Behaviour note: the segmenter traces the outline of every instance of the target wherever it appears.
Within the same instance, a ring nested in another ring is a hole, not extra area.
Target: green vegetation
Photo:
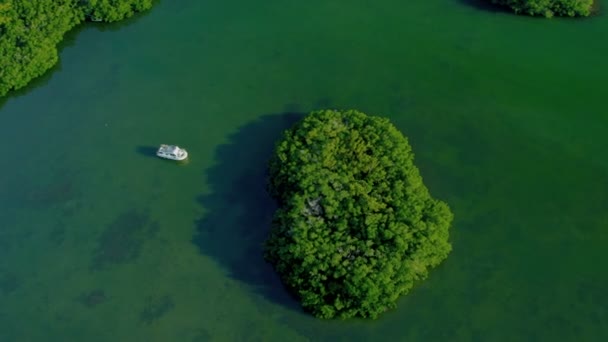
[[[531,15],[541,15],[547,17],[553,17],[554,15],[563,16],[568,16],[572,17],[577,16],[588,16],[591,12],[593,4],[593,0],[491,0],[493,3],[510,7],[517,13],[523,13]]]
[[[431,197],[413,161],[413,154],[406,138],[386,119],[368,116],[358,111],[325,111],[313,112],[285,133],[284,138],[277,146],[274,156],[270,163],[270,192],[279,204],[265,251],[266,258],[280,275],[287,287],[299,297],[304,308],[321,318],[376,317],[387,309],[395,307],[399,296],[409,291],[415,281],[426,277],[429,268],[437,265],[446,258],[451,249],[447,233],[453,216],[446,204]]]
[[[95,20],[101,20],[111,22],[121,20],[130,17],[136,13],[146,10],[152,7],[153,0],[80,0],[79,2],[81,5],[86,16]]]
[[[23,87],[34,78],[41,75],[57,63],[58,58],[57,45],[63,38],[64,34],[78,24],[87,19],[107,21],[117,21],[131,16],[135,13],[150,8],[153,0],[0,0],[0,96],[5,95],[9,90]]]

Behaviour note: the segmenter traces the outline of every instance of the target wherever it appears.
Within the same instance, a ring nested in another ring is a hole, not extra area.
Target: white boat
[[[161,144],[156,154],[157,156],[162,158],[180,161],[185,160],[188,156],[188,152],[184,149],[180,148],[180,147],[175,145],[171,145]]]

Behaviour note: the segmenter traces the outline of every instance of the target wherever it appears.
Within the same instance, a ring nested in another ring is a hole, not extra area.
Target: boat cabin
[[[174,160],[183,160],[187,158],[188,154],[186,150],[179,147],[180,146],[162,144],[159,148],[156,154],[160,157],[162,158]]]

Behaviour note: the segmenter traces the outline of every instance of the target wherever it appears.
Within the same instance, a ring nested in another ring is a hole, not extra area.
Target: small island
[[[510,7],[515,13],[521,13],[536,16],[543,16],[547,17],[560,16],[567,16],[571,17],[580,16],[590,16],[594,4],[594,0],[490,0],[493,4]]]
[[[151,8],[153,1],[148,0],[7,0],[0,3],[0,97],[5,95],[11,90],[22,88],[35,78],[40,76],[57,63],[58,59],[57,45],[61,42],[66,32],[85,20],[113,22],[133,16],[136,13]]]
[[[275,268],[287,288],[299,298],[304,309],[321,318],[376,317],[389,309],[394,308],[399,297],[408,292],[416,281],[426,278],[429,270],[445,259],[451,250],[448,238],[453,215],[446,203],[432,198],[413,162],[414,156],[406,138],[386,119],[351,110],[346,111],[322,110],[311,113],[284,134],[283,140],[279,142],[269,165],[269,191],[280,205],[274,217],[270,234],[265,244],[265,257]]]

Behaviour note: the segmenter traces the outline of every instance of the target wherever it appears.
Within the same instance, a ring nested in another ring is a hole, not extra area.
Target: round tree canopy
[[[432,198],[413,162],[413,154],[406,138],[386,119],[369,116],[357,111],[342,111],[324,110],[311,113],[284,134],[283,140],[278,143],[269,167],[270,175],[269,190],[279,205],[265,249],[266,258],[280,275],[285,285],[299,297],[304,308],[321,318],[361,316],[374,318],[388,309],[394,307],[399,296],[406,293],[415,281],[426,277],[429,268],[437,265],[446,258],[451,249],[448,239],[448,232],[453,216],[447,204]]]

